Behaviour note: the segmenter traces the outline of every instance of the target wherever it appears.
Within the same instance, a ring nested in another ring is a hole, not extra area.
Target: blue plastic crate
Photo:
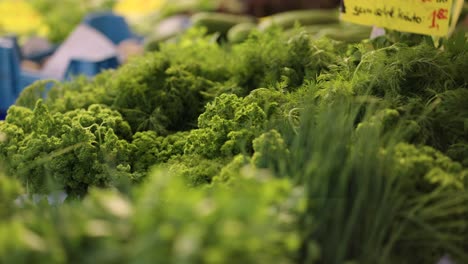
[[[83,75],[91,77],[106,69],[114,69],[119,66],[119,62],[117,57],[112,57],[99,61],[92,61],[80,59],[72,59],[66,71],[65,78],[67,81],[78,75]]]
[[[130,39],[135,39],[141,41],[143,40],[143,38],[133,33],[130,28],[124,17],[115,14],[111,12],[99,12],[88,15],[84,18],[83,23],[95,29],[101,33],[109,39],[116,45],[125,40]]]
[[[22,56],[20,47],[15,36],[0,37],[0,120],[4,119],[8,109],[15,101],[24,88],[41,79],[46,79],[48,78],[39,72],[29,72],[21,69],[21,62]],[[143,38],[133,33],[124,18],[111,12],[89,14],[82,22],[84,24],[93,28],[109,39],[115,46],[124,40],[131,39],[142,41]],[[109,57],[98,61],[93,61],[77,58],[71,60],[64,75],[60,79],[70,80],[73,76],[84,75],[91,77],[106,69],[113,69],[119,67],[119,61],[117,57]],[[39,61],[48,56],[53,54],[58,46],[24,58],[30,60]]]
[[[24,59],[39,62],[48,56],[52,55],[58,47],[58,45],[55,45],[47,49],[35,52],[35,53],[27,55],[23,54],[20,47],[18,43],[18,40],[16,35],[7,35],[2,37],[2,39],[9,39],[13,41],[13,44],[16,52],[20,61]]]
[[[51,55],[57,50],[58,46],[54,46],[49,49],[34,53],[27,56],[23,54],[23,58],[31,61],[38,62],[42,61],[42,60]]]
[[[16,40],[16,38],[6,37],[4,38],[0,38],[0,119],[4,119],[8,108],[13,104],[18,96],[25,87],[42,78],[40,74],[20,70],[20,55]]]
[[[0,112],[5,113],[9,106],[13,104],[16,99],[16,90],[19,85],[20,75],[20,71],[18,62],[19,60],[14,44],[14,40],[7,38],[0,38]]]

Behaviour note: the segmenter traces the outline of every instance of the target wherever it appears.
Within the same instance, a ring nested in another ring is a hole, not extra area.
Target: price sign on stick
[[[449,23],[451,16],[453,0],[342,0],[342,8],[341,19],[358,24],[371,25],[407,32],[439,36],[446,36],[449,32]]]

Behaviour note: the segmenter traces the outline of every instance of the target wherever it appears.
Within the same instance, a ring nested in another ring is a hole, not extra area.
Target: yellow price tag
[[[446,36],[449,32],[449,23],[451,16],[453,0],[343,0],[341,18],[343,20],[359,24],[368,25],[372,25],[400,31],[438,36]]]

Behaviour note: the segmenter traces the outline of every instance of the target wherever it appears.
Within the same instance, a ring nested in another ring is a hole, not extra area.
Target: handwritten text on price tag
[[[449,28],[449,22],[452,6],[452,0],[344,0],[342,7],[342,13],[341,17],[343,20],[359,24],[370,25],[374,25],[391,29],[407,32],[440,36],[444,36],[448,34]]]

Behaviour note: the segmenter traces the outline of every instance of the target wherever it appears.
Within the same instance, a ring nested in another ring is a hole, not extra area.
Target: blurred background
[[[19,40],[22,44],[28,36],[38,36],[46,39],[55,45],[64,41],[78,24],[83,21],[85,16],[95,12],[112,11],[117,14],[124,16],[132,29],[144,36],[151,34],[157,27],[159,22],[176,15],[183,15],[188,16],[203,11],[209,11],[236,14],[245,14],[259,18],[291,10],[316,9],[327,9],[339,7],[340,0],[63,0],[59,1],[53,0],[0,0],[0,35],[13,34],[19,36]],[[459,24],[459,29],[467,30],[468,22],[464,13]]]
[[[57,43],[63,40],[83,18],[87,14],[98,11],[111,10],[126,17],[137,28],[143,29],[151,26],[149,21],[156,21],[177,14],[189,14],[201,11],[216,11],[230,13],[240,13],[249,14],[257,17],[261,17],[284,11],[301,9],[320,8],[333,8],[339,5],[340,0],[212,0],[86,0],[0,0],[0,33],[14,33],[22,35],[37,35],[46,37],[51,41]],[[138,21],[143,25],[137,25]]]

